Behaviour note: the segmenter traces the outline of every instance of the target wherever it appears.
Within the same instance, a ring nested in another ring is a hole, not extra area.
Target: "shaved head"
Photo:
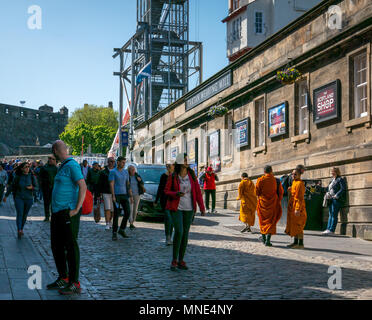
[[[67,151],[67,147],[65,143],[61,140],[58,140],[54,142],[52,146],[52,149],[59,151],[63,151],[63,150]]]
[[[62,140],[58,140],[54,142],[52,146],[52,152],[54,156],[55,156],[57,160],[64,161],[68,156],[67,147],[65,143]]]

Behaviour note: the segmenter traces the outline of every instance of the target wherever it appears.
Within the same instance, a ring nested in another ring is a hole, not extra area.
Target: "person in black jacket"
[[[327,192],[325,196],[325,200],[329,201],[329,216],[327,228],[323,233],[325,235],[334,233],[338,222],[338,214],[346,199],[346,183],[344,179],[341,175],[339,168],[334,167],[331,171],[333,178],[327,188]]]
[[[167,172],[163,174],[162,174],[157,192],[156,199],[154,204],[156,205],[160,199],[160,203],[163,213],[164,211],[164,219],[165,229],[166,241],[166,245],[171,245],[172,243],[172,239],[171,241],[173,230],[173,226],[170,213],[169,211],[165,209],[167,201],[167,197],[164,192],[165,187],[169,176],[171,176],[174,171],[174,165],[172,164],[167,164],[166,166]]]
[[[98,185],[99,185],[99,190],[103,198],[104,202],[104,207],[106,226],[106,230],[109,230],[112,226],[113,211],[114,211],[113,203],[109,180],[108,181],[110,171],[114,169],[115,167],[115,160],[113,157],[109,157],[111,158],[108,158],[108,164],[100,173]]]
[[[49,221],[51,210],[52,192],[54,183],[54,179],[56,175],[58,170],[56,164],[56,158],[52,155],[48,157],[48,161],[46,165],[40,168],[39,176],[41,189],[42,191],[44,202],[44,209],[45,217],[44,221]]]

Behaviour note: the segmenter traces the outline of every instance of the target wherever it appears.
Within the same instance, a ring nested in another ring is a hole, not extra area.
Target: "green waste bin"
[[[303,180],[305,184],[305,194],[304,198],[305,198],[307,217],[307,221],[304,230],[314,230],[318,231],[322,230],[322,226],[323,222],[322,220],[323,204],[324,193],[321,186],[321,180]]]

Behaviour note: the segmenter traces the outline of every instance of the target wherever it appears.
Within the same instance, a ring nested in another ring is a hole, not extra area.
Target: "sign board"
[[[128,131],[123,131],[121,132],[122,136],[122,145],[123,147],[127,147],[129,144],[129,140]]]
[[[242,120],[235,123],[235,133],[236,141],[235,139],[236,147],[240,147],[249,146],[250,142],[250,119],[248,118],[243,120]]]
[[[186,111],[187,111],[193,108],[224,90],[232,85],[232,73],[230,69],[229,71],[218,78],[204,88],[199,91],[186,100]]]
[[[179,152],[178,150],[179,150],[178,146],[176,147],[171,148],[171,156],[170,160],[175,161]]]
[[[219,172],[221,170],[220,149],[220,130],[217,130],[209,135],[209,155],[210,161],[215,172]]]
[[[198,139],[196,138],[192,140],[187,142],[187,154],[190,165],[198,162]]]
[[[288,131],[288,106],[287,102],[284,102],[280,104],[275,106],[268,109],[268,123],[269,137],[271,138],[283,135],[287,133]]]
[[[193,170],[194,170],[195,174],[198,175],[198,138],[196,138],[189,141],[187,143],[187,154],[189,163],[189,167]]]
[[[220,131],[218,130],[209,135],[209,157],[211,158],[216,157],[220,155]]]
[[[340,86],[340,82],[341,81],[337,80],[333,82],[316,89],[313,92],[313,106],[314,104],[313,113],[313,122],[317,124],[330,120],[335,119],[340,117]]]

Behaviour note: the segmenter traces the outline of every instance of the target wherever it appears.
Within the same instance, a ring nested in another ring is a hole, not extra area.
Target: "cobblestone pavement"
[[[272,239],[273,247],[267,248],[258,241],[258,229],[252,234],[241,234],[237,214],[226,211],[207,217],[196,216],[190,232],[189,244],[185,259],[190,269],[186,271],[178,270],[174,272],[169,269],[172,252],[172,246],[165,246],[163,224],[149,220],[136,222],[136,229],[128,232],[130,238],[124,239],[119,236],[119,240],[114,243],[111,239],[112,231],[105,231],[104,217],[99,224],[94,223],[92,215],[82,217],[80,227],[79,239],[81,255],[81,281],[85,294],[78,299],[372,299],[372,243],[358,239],[352,239],[345,237],[321,237],[317,232],[305,232],[305,240],[306,250],[292,250],[285,247],[291,239],[280,231]],[[25,234],[29,237],[44,259],[49,269],[55,275],[55,267],[51,253],[49,235],[49,223],[42,221],[42,203],[33,207],[25,228]],[[330,275],[327,271],[330,266],[338,266],[342,268],[342,290],[330,290],[327,285]],[[14,215],[14,210],[9,210],[9,215]]]

